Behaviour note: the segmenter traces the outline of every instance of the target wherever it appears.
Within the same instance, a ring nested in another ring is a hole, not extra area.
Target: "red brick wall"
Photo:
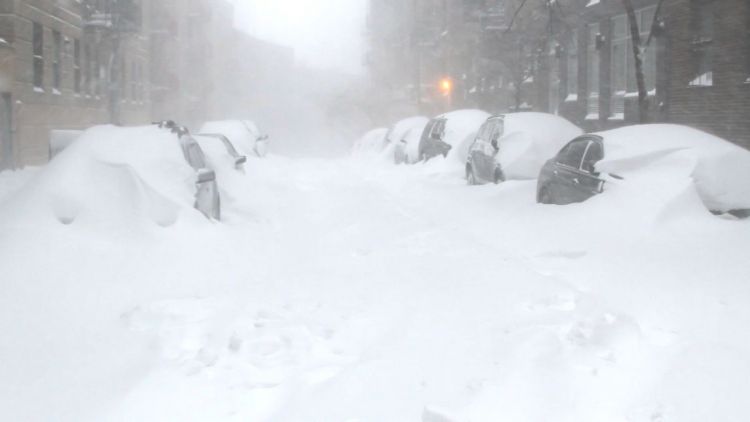
[[[750,71],[749,67],[750,41],[748,34],[748,24],[750,20],[750,2],[746,0],[714,0],[715,13],[713,51],[713,86],[690,87],[690,83],[697,75],[692,43],[693,27],[691,16],[691,0],[668,0],[664,15],[666,20],[670,57],[667,107],[667,119],[671,122],[693,126],[750,148]]]

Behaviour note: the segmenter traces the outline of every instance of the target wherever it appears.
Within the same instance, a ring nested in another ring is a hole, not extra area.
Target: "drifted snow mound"
[[[626,182],[632,179],[638,180],[645,170],[649,171],[651,184],[663,180],[692,179],[696,191],[708,209],[723,212],[734,210],[750,209],[750,152],[727,141],[699,130],[679,125],[653,124],[632,126],[598,133],[603,139],[604,147],[604,159],[596,165],[598,171],[624,176]]]
[[[227,137],[242,156],[243,155],[250,157],[257,156],[265,156],[265,149],[264,142],[257,142],[261,136],[261,132],[253,122],[240,120],[226,120],[224,121],[213,121],[204,123],[199,133],[204,134],[221,134]]]
[[[2,218],[6,220],[20,219],[31,223],[55,222],[65,225],[107,227],[127,230],[139,224],[167,226],[174,224],[182,213],[201,220],[199,213],[193,209],[195,190],[195,173],[185,160],[176,136],[168,131],[154,127],[119,128],[112,126],[99,126],[88,130],[73,144],[46,166],[10,200]]]
[[[472,109],[454,111],[438,116],[447,119],[444,138],[443,140],[453,147],[448,155],[448,160],[457,161],[463,164],[467,157],[469,149],[480,127],[492,115],[482,110]]]
[[[505,125],[504,136],[499,140],[500,151],[497,157],[507,178],[514,179],[536,179],[545,162],[557,154],[567,143],[583,133],[582,129],[563,118],[551,114],[532,112],[506,114],[504,121]]]
[[[364,155],[378,153],[385,147],[385,141],[388,130],[387,128],[378,128],[369,131],[356,141],[351,152],[355,155]]]

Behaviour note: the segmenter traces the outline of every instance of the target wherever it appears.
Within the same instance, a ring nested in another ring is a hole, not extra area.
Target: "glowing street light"
[[[453,82],[450,78],[446,77],[445,77],[440,80],[439,85],[439,89],[443,96],[449,96],[452,94],[453,88]]]

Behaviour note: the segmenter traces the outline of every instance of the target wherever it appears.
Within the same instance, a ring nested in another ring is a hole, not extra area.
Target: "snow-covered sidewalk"
[[[499,186],[466,187],[461,180],[439,174],[431,166],[395,167],[361,159],[321,160],[271,157],[250,163],[246,177],[232,181],[223,197],[225,221],[219,224],[192,219],[166,227],[137,224],[133,230],[17,218],[0,225],[0,419],[18,421],[220,421],[369,422],[592,421],[744,421],[750,413],[750,283],[750,221],[728,221],[670,203],[618,204],[617,197],[604,195],[586,203],[562,207],[535,204],[535,182],[509,182]],[[0,209],[15,213],[13,194],[0,194]],[[20,180],[21,174],[0,174],[0,181]]]

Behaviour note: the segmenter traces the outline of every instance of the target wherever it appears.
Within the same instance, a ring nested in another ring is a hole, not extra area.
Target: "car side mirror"
[[[203,169],[198,170],[197,179],[197,184],[201,184],[211,182],[216,180],[216,175],[214,171],[210,169],[205,168]]]
[[[239,156],[241,157],[237,157],[235,161],[235,165],[238,166],[245,164],[247,161],[247,157],[245,156]]]

